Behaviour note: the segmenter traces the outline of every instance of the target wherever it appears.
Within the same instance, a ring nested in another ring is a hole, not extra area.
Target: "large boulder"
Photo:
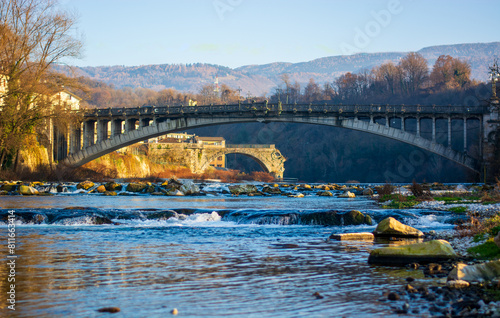
[[[355,194],[354,193],[349,191],[345,191],[344,193],[339,195],[338,197],[341,198],[355,198]]]
[[[6,182],[1,185],[0,190],[6,191],[9,192],[15,191],[17,188],[17,183],[11,182]]]
[[[107,191],[104,185],[101,185],[99,186],[94,190],[99,193],[103,193]]]
[[[118,191],[122,190],[123,186],[121,184],[114,182],[109,182],[104,185],[106,190],[109,191]]]
[[[364,190],[363,188],[362,195],[367,196],[373,196],[374,194],[374,192],[372,188],[365,188]]]
[[[178,190],[184,194],[185,195],[196,195],[200,193],[200,190],[198,186],[191,181],[186,181]]]
[[[94,187],[94,183],[91,181],[88,180],[81,182],[77,185],[77,189],[82,189],[87,190],[93,187]]]
[[[234,195],[240,195],[245,194],[254,193],[258,192],[257,188],[255,185],[249,184],[244,184],[240,185],[234,185],[228,186],[230,193]]]
[[[35,195],[39,194],[38,190],[37,190],[33,187],[26,185],[20,185],[18,189],[18,192],[22,195]]]
[[[433,240],[427,242],[389,247],[381,248],[371,251],[368,261],[369,264],[396,266],[402,266],[413,263],[425,264],[428,263],[437,263],[451,260],[456,258],[457,255],[449,243],[443,240]]]
[[[390,217],[381,221],[377,226],[373,234],[377,237],[391,237],[414,238],[419,238],[424,236],[423,232],[407,225],[403,224],[395,219]]]
[[[359,211],[355,210],[353,210],[343,215],[343,220],[344,224],[349,225],[361,225],[363,224],[372,225],[373,222],[370,216],[364,214]]]
[[[279,187],[272,187],[268,185],[264,185],[262,189],[263,194],[264,193],[273,194],[280,194],[282,193]]]
[[[137,193],[142,192],[147,188],[148,188],[148,184],[146,183],[142,183],[129,183],[126,188],[126,191],[131,192]]]
[[[458,264],[450,273],[448,277],[449,280],[461,280],[469,282],[478,281],[485,281],[498,280],[500,277],[500,260],[496,260],[488,262],[485,263],[472,265]]]
[[[318,196],[322,196],[331,197],[333,196],[333,193],[329,191],[325,191],[327,190],[323,191],[319,191],[317,194]]]
[[[179,181],[175,178],[170,178],[172,179],[167,180],[161,184],[161,188],[162,187],[168,190],[179,190],[183,185],[183,183]]]

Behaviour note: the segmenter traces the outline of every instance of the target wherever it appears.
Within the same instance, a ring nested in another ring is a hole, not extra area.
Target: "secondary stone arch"
[[[239,154],[243,155],[252,159],[266,172],[271,173],[270,168],[267,167],[265,163],[256,156],[248,154],[243,151],[238,151],[235,150],[231,151],[221,151],[217,153],[214,155],[212,155],[205,160],[204,164],[201,168],[202,170],[206,170],[209,166],[210,162],[212,162],[217,158],[220,156],[230,154]]]
[[[201,157],[197,173],[201,173],[207,169],[210,163],[220,156],[230,154],[240,154],[250,158],[257,162],[262,169],[266,172],[269,173],[278,178],[283,178],[284,172],[284,163],[286,160],[279,150],[273,146],[268,148],[226,148],[214,150],[211,151],[206,149]]]

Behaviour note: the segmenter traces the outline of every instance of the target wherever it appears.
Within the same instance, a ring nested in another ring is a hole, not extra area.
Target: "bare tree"
[[[423,56],[415,52],[411,52],[400,61],[399,65],[401,72],[401,85],[404,92],[410,95],[413,95],[418,92],[419,89],[423,87],[424,83],[427,81],[429,72],[427,62]]]
[[[47,82],[50,77],[50,66],[62,59],[69,57],[78,57],[82,44],[72,34],[75,20],[72,16],[58,8],[57,0],[1,0],[0,5],[0,71],[6,78],[8,83],[6,92],[3,97],[0,120],[0,165],[3,166],[7,155],[15,156],[19,150],[25,137],[30,134],[34,134],[36,126],[45,119],[54,115],[51,103],[44,97],[49,92]]]
[[[376,81],[381,86],[382,94],[387,92],[391,95],[395,95],[398,90],[398,86],[400,75],[401,75],[400,68],[393,63],[389,61],[373,69],[373,73]]]

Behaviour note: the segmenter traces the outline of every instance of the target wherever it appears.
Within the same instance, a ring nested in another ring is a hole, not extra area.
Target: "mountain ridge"
[[[319,83],[332,82],[339,76],[347,72],[357,72],[370,69],[390,60],[395,64],[409,52],[379,52],[377,53],[358,53],[351,55],[342,55],[322,57],[308,61],[295,63],[285,62],[276,62],[264,64],[245,65],[234,69],[226,66],[204,63],[182,64],[156,64],[136,66],[120,66],[74,67],[56,66],[55,69],[70,76],[83,76],[110,84],[117,88],[138,87],[160,90],[170,88],[180,91],[197,92],[205,85],[212,84],[217,75],[221,84],[225,84],[233,88],[241,88],[244,96],[257,96],[269,94],[271,90],[281,84],[281,75],[286,72],[292,82],[298,82],[303,87],[312,78]],[[488,67],[500,53],[500,42],[469,43],[429,46],[416,51],[426,58],[430,68],[441,54],[447,55],[464,60],[470,63],[472,71],[471,77],[477,80],[484,81],[488,79]]]

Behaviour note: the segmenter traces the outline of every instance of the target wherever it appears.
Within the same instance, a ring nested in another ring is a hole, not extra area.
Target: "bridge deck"
[[[172,117],[198,115],[236,114],[244,112],[276,112],[281,114],[314,113],[321,113],[333,115],[354,115],[358,116],[387,115],[430,115],[434,116],[439,115],[447,116],[452,115],[480,115],[488,112],[487,106],[435,106],[407,105],[344,105],[314,104],[292,104],[270,103],[262,102],[264,103],[245,103],[225,105],[183,106],[163,106],[159,107],[147,106],[132,108],[120,108],[98,109],[85,110],[84,116],[89,119],[93,117],[138,116],[151,116]]]

